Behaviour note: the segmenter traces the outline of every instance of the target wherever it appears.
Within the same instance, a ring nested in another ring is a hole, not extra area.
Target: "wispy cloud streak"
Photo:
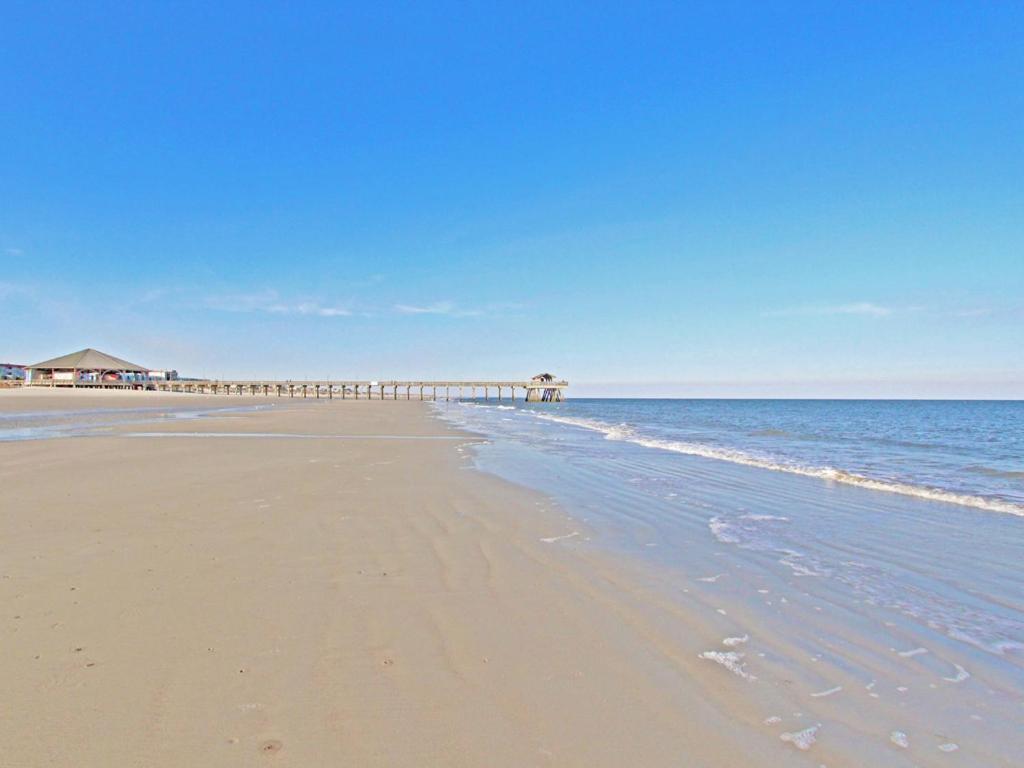
[[[324,317],[347,317],[353,313],[345,307],[326,305],[316,301],[287,301],[282,299],[276,291],[269,290],[261,292],[244,294],[231,294],[206,297],[205,303],[208,308],[230,312],[257,312],[270,314]]]
[[[411,315],[441,315],[461,317],[462,316],[472,316],[481,314],[480,310],[467,310],[458,308],[453,301],[440,301],[425,305],[419,305],[401,304],[395,305],[394,310],[400,314]]]
[[[883,306],[869,302],[855,302],[846,304],[830,305],[812,305],[786,308],[764,312],[763,317],[847,315],[854,315],[874,317],[885,317],[893,314],[897,310],[891,307]]]
[[[512,302],[506,302],[490,304],[480,308],[464,308],[451,301],[440,301],[425,305],[397,304],[392,308],[396,313],[404,315],[434,315],[454,317],[475,317],[500,313],[501,312],[522,309],[523,305]]]

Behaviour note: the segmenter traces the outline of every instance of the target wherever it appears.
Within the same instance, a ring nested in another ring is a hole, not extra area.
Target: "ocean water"
[[[953,753],[963,765],[1023,765],[1024,735],[1024,402],[645,400],[572,400],[559,404],[437,403],[441,417],[488,438],[471,453],[475,466],[550,494],[570,517],[570,531],[542,539],[554,546],[603,548],[659,571],[665,591],[694,612],[706,611],[722,630],[722,646],[693,648],[699,658],[742,680],[791,715],[778,736],[798,749],[829,750],[882,765],[945,765]]]
[[[817,401],[795,400],[580,400],[546,411],[530,408],[535,417],[599,431],[608,438],[676,452],[869,487],[878,490],[938,499],[989,510],[1024,515],[1024,401]]]

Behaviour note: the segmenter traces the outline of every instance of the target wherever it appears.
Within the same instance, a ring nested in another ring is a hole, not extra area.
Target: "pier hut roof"
[[[82,350],[49,360],[27,366],[30,369],[67,369],[148,372],[146,368],[91,348],[87,348]]]

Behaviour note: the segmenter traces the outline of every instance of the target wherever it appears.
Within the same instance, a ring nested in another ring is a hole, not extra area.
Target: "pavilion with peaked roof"
[[[66,355],[26,366],[26,384],[33,386],[54,386],[124,388],[135,387],[146,383],[149,369],[91,348],[87,348]]]

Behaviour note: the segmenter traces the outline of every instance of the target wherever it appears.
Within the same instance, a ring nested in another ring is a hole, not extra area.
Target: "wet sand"
[[[653,575],[563,538],[581,529],[544,497],[469,469],[469,441],[433,417],[421,402],[289,402],[259,411],[121,427],[101,436],[0,443],[0,630],[4,764],[23,766],[202,766],[277,765],[445,766],[803,765],[809,757],[762,726],[763,709],[747,681],[698,656],[722,640],[715,623],[666,600]],[[106,407],[228,398],[0,393],[0,411]],[[812,764],[856,764],[819,749]],[[141,431],[181,436],[127,436]]]

